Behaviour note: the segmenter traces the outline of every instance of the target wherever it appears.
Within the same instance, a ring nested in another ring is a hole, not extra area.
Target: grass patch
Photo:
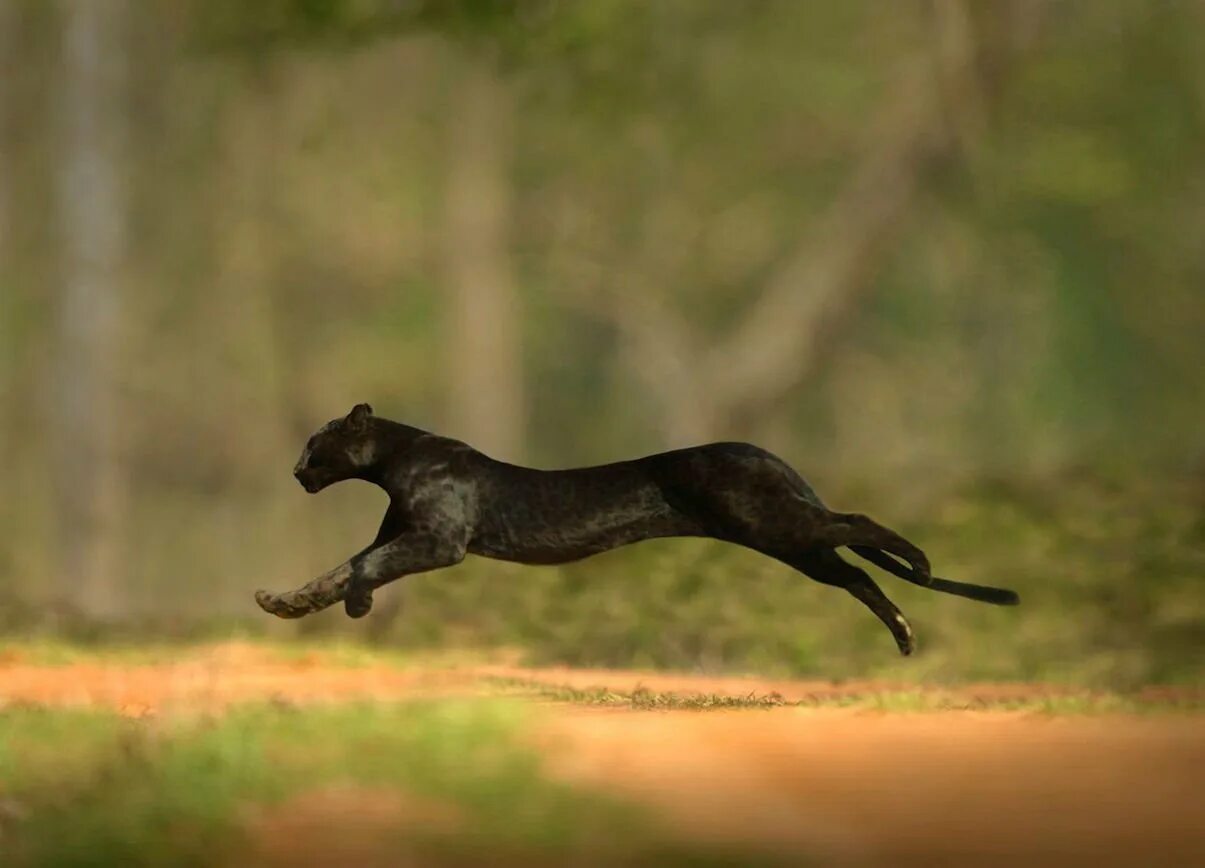
[[[705,693],[688,693],[660,692],[641,687],[629,692],[617,692],[605,687],[580,689],[565,685],[550,685],[522,679],[488,678],[488,682],[504,689],[535,698],[584,705],[603,706],[644,710],[681,710],[764,709],[790,705],[777,693],[761,695],[751,693],[744,696],[733,696]]]
[[[135,666],[160,665],[177,661],[195,661],[211,656],[237,663],[236,656],[271,663],[320,663],[325,666],[355,668],[382,665],[405,668],[439,669],[488,663],[498,658],[498,651],[467,649],[409,649],[372,645],[346,638],[326,638],[319,642],[249,638],[236,635],[217,641],[145,641],[136,639],[91,643],[51,636],[0,639],[0,665],[11,663],[42,666],[65,666],[78,664]]]
[[[1102,693],[1082,693],[1018,698],[982,696],[965,696],[941,690],[871,691],[788,699],[776,692],[735,696],[710,693],[683,693],[653,690],[642,686],[630,691],[617,691],[604,686],[582,688],[527,679],[490,677],[486,681],[513,695],[543,700],[590,706],[601,706],[646,711],[668,711],[761,710],[786,707],[818,709],[829,708],[856,708],[880,712],[1010,711],[1056,715],[1163,713],[1172,712],[1198,713],[1205,708],[1200,698],[1173,700]]]
[[[664,838],[631,808],[547,779],[537,754],[519,741],[525,712],[518,703],[481,700],[351,705],[301,711],[269,705],[242,707],[223,716],[131,721],[104,713],[22,708],[0,712],[0,836],[7,866],[220,865],[251,847],[245,820],[250,806],[281,806],[288,798],[334,783],[398,790],[454,809],[455,828],[407,829],[377,842],[386,861],[421,854],[425,864],[463,864],[488,852],[493,860],[561,864],[588,859],[629,864],[724,864]],[[329,831],[332,840],[342,833],[337,820]]]

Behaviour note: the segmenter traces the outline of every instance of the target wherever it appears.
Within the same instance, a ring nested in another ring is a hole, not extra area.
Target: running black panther
[[[895,576],[924,587],[998,605],[1016,605],[1020,599],[1013,591],[932,577],[927,556],[914,544],[862,514],[830,511],[800,475],[778,457],[752,444],[733,442],[712,443],[599,466],[558,470],[539,470],[497,461],[464,443],[374,415],[369,404],[357,404],[346,417],[331,421],[310,437],[293,473],[307,492],[313,493],[342,480],[361,478],[386,490],[391,500],[374,542],[344,563],[298,590],[277,595],[258,590],[255,598],[263,610],[283,618],[301,617],[343,600],[347,615],[357,619],[371,611],[374,590],[403,576],[455,565],[469,554],[534,565],[567,563],[639,541],[664,537],[708,537],[747,547],[792,567],[818,582],[848,590],[887,626],[904,656],[914,651],[914,634],[906,618],[865,571],[843,559],[836,550],[844,547]]]

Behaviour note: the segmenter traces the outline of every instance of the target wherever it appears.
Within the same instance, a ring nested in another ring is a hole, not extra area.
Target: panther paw
[[[371,611],[373,604],[373,597],[372,590],[355,588],[350,591],[344,600],[345,612],[350,618],[362,618]]]

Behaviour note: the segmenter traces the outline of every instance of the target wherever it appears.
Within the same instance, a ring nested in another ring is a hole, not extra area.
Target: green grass
[[[249,806],[279,804],[292,795],[335,782],[390,788],[453,807],[459,819],[454,830],[413,830],[381,845],[404,853],[421,852],[429,864],[462,864],[483,851],[504,862],[561,864],[584,858],[629,864],[738,864],[724,855],[693,852],[662,836],[633,810],[597,795],[580,792],[547,778],[538,755],[519,740],[525,712],[513,701],[431,701],[392,706],[363,704],[304,711],[268,705],[242,707],[223,716],[133,721],[102,713],[26,708],[0,711],[0,836],[7,866],[182,866],[219,864],[247,847],[241,822]]]
[[[413,649],[367,644],[350,637],[325,638],[320,642],[268,639],[252,634],[222,634],[222,645],[228,649],[231,642],[242,643],[254,654],[269,662],[292,663],[305,661],[317,654],[324,666],[355,668],[374,665],[385,665],[402,668],[419,667],[427,669],[466,666],[490,662],[493,655],[487,650],[447,648]],[[0,640],[0,662],[7,660],[38,666],[65,666],[75,664],[136,666],[141,665],[156,665],[189,658],[213,643],[203,638],[141,640],[132,636],[121,640],[83,641],[76,638],[43,635],[32,637],[10,637]]]
[[[503,678],[488,678],[487,682],[520,695],[541,699],[584,705],[629,708],[637,710],[690,710],[701,711],[731,709],[760,709],[775,708],[793,704],[787,702],[777,693],[759,695],[753,693],[743,696],[732,696],[703,693],[688,693],[658,692],[640,686],[632,691],[613,691],[605,687],[581,689],[565,685],[551,685],[523,679]]]
[[[1056,715],[1165,713],[1170,712],[1198,713],[1205,707],[1200,698],[1173,701],[1107,693],[1076,693],[1018,698],[975,697],[968,698],[938,690],[898,690],[853,692],[843,695],[828,695],[790,701],[776,692],[735,696],[706,693],[687,693],[654,691],[642,686],[630,691],[617,691],[604,686],[581,688],[520,678],[488,678],[488,682],[511,694],[556,702],[649,711],[685,710],[689,711],[752,710],[791,707],[807,709],[856,708],[886,712],[916,712],[997,710]]]

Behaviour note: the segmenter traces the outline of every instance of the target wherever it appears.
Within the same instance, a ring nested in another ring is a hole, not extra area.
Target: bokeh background
[[[1201,681],[1205,617],[1205,4],[1191,0],[805,2],[700,0],[301,0],[176,2],[0,0],[0,628],[12,634],[352,636],[409,647],[512,647],[533,661],[946,680],[1034,678],[1125,688],[1150,682]],[[853,599],[745,551],[695,539],[651,542],[557,569],[477,561],[394,584],[363,623],[334,611],[285,625],[254,608],[253,589],[295,587],[356,551],[374,535],[385,495],[358,483],[306,497],[289,472],[309,432],[363,400],[391,418],[467,440],[500,458],[550,467],[599,463],[715,439],[750,439],[786,457],[837,508],[868,512],[924,546],[942,575],[1019,589],[1021,608],[997,609],[882,580],[917,628],[921,652],[902,662],[884,628]]]

